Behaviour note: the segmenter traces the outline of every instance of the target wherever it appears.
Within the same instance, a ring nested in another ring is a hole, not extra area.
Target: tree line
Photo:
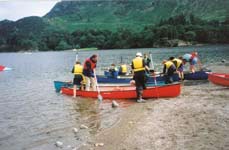
[[[199,43],[209,43],[213,44],[220,43],[229,43],[229,18],[222,22],[218,21],[210,21],[210,22],[202,20],[192,15],[183,15],[172,17],[166,20],[161,20],[159,24],[156,25],[146,26],[140,31],[134,31],[127,28],[120,28],[116,31],[102,30],[93,29],[83,30],[77,30],[71,33],[66,31],[58,30],[52,30],[54,29],[47,30],[41,34],[35,33],[37,34],[19,33],[15,32],[10,35],[5,39],[0,37],[0,42],[0,49],[19,50],[38,50],[42,51],[55,50],[64,50],[76,48],[96,47],[99,49],[113,49],[136,48],[166,47],[173,47],[178,46],[180,40],[192,43],[192,44]],[[10,45],[9,47],[5,46],[1,46],[2,45]]]

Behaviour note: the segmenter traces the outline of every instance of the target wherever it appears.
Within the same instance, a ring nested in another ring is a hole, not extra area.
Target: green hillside
[[[65,1],[57,3],[55,6],[44,18],[48,20],[49,23],[58,27],[72,31],[79,29],[105,29],[114,31],[122,27],[131,29],[136,30],[141,30],[145,26],[159,23],[161,20],[165,20],[171,17],[183,14],[187,15],[192,14],[199,17],[201,19],[208,21],[214,20],[223,21],[229,16],[229,1],[225,0],[159,0],[114,0],[104,1]]]
[[[193,44],[198,43],[229,43],[229,0],[141,0],[97,0],[91,1],[84,0],[80,1],[62,1],[57,3],[50,12],[43,17],[36,17],[34,16],[23,18],[17,21],[12,21],[6,20],[0,21],[0,51],[15,51],[40,50],[44,51],[49,50],[62,50],[67,49],[95,47],[99,49],[130,48],[137,48],[171,46],[178,46],[179,40],[186,41]]]

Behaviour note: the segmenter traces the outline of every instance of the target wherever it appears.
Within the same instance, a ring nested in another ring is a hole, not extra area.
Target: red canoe
[[[105,99],[129,99],[136,98],[136,91],[134,86],[127,86],[123,87],[113,86],[109,86],[105,87],[100,87],[100,91],[101,96]],[[180,94],[181,89],[181,85],[178,83],[174,84],[173,84],[154,87],[146,87],[148,88],[144,90],[143,94],[143,98],[149,98],[176,97]],[[84,97],[97,98],[98,96],[98,95],[97,91],[80,91],[80,90],[76,92],[78,97],[79,96]],[[62,94],[71,95],[73,95],[73,88],[63,87],[61,89]]]
[[[225,74],[215,73],[209,73],[208,76],[208,80],[217,85],[225,86],[229,86],[229,74]]]

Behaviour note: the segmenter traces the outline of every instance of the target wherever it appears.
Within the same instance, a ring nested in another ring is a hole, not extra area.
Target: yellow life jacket
[[[82,75],[83,71],[83,66],[79,64],[75,64],[74,67],[74,75],[81,75],[83,79],[82,83],[83,81],[83,84],[86,84],[86,80],[83,74]]]
[[[181,63],[182,65],[182,60],[175,58],[171,61],[175,62],[174,61],[178,62],[176,64],[176,68],[180,67]]]
[[[169,69],[173,64],[174,66],[173,62],[169,61],[168,61],[165,63],[166,69]]]
[[[133,62],[134,73],[135,72],[141,71],[145,70],[145,67],[143,65],[143,59],[139,57],[135,57],[137,58],[134,58],[132,62]]]
[[[75,64],[74,67],[74,74],[77,75],[75,74],[80,74],[80,76],[83,72],[83,66],[79,64]]]
[[[125,65],[121,65],[121,73],[127,73],[127,66]]]

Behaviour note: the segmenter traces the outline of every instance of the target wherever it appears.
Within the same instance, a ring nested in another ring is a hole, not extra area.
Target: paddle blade
[[[103,98],[99,93],[98,98],[98,100],[101,101],[103,100]]]

